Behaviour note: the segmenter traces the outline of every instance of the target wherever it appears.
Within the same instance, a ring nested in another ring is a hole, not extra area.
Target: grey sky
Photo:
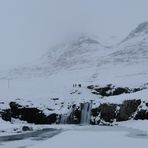
[[[0,0],[0,69],[7,68],[34,60],[46,51],[53,45],[62,40],[68,36],[74,33],[89,33],[93,34],[98,35],[101,40],[108,38],[113,35],[118,36],[121,38],[125,36],[135,27],[140,23],[144,21],[148,21],[148,0]]]

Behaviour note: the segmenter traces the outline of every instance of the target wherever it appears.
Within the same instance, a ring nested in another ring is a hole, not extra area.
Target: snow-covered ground
[[[83,147],[87,148],[94,147],[98,146],[106,148],[108,147],[121,148],[132,148],[130,147],[139,148],[139,147],[146,148],[148,143],[147,137],[148,139],[148,129],[144,128],[148,123],[148,121],[130,121],[122,123],[121,124],[120,126],[112,127],[107,127],[101,126],[103,127],[95,126],[87,126],[63,125],[57,126],[58,125],[45,126],[47,127],[60,129],[58,128],[61,128],[65,130],[61,133],[51,138],[44,140],[38,140],[36,141],[30,138],[17,141],[14,141],[0,142],[0,147],[5,148],[9,148],[11,145],[11,148],[18,148],[22,147],[33,148],[38,148],[42,147],[46,148],[50,147],[55,148],[63,147],[67,148],[71,147],[72,148],[78,147],[79,148]]]
[[[88,130],[82,131],[71,131],[65,132],[59,135],[40,144],[33,146],[29,147],[32,148],[39,148],[42,146],[46,148],[46,147],[50,147],[57,148],[61,147],[70,148],[68,147],[75,148],[79,148],[83,147],[87,148],[94,147],[102,147],[106,148],[110,147],[119,148],[130,148],[132,147],[137,148],[141,147],[146,148],[148,143],[147,139],[142,139],[132,138],[127,136],[128,131],[99,131],[99,129],[95,131],[86,131]]]

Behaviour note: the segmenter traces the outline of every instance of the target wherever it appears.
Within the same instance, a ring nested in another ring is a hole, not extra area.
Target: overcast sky
[[[135,27],[140,23],[148,20],[148,0],[0,0],[0,69],[5,69],[17,65],[31,61],[37,58],[55,44],[66,38],[66,37],[75,33],[89,33],[97,35],[101,40],[105,40],[113,36],[118,36],[121,38],[125,36]]]

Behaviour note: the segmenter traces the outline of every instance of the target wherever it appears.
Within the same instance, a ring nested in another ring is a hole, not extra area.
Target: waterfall
[[[92,103],[86,102],[87,103],[82,103],[81,106],[81,125],[89,125],[90,124],[90,120],[92,105]]]
[[[61,115],[60,124],[71,124],[72,123],[73,113],[75,109],[75,106],[72,105],[70,110],[68,110],[70,111],[66,113]]]
[[[69,115],[67,114],[62,114],[61,116],[60,123],[63,124],[67,124]]]
[[[90,123],[91,112],[92,106],[92,101],[90,102],[81,103],[80,110],[81,108],[81,116],[79,116],[80,122],[78,122],[82,125],[89,125]],[[60,120],[60,124],[74,124],[75,120],[75,113],[74,113],[76,109],[76,108],[75,104],[74,106],[72,105],[68,112],[66,114],[62,114]]]

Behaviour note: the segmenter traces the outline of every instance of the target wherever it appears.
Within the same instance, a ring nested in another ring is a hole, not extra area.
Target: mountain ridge
[[[100,42],[97,38],[93,36],[89,36],[88,34],[82,34],[77,38],[67,43],[62,44],[48,50],[43,56],[33,63],[27,65],[21,66],[11,70],[8,72],[1,74],[0,78],[16,78],[27,77],[25,78],[34,77],[48,77],[56,73],[64,70],[68,73],[77,73],[79,70],[82,73],[92,70],[90,78],[95,76],[99,77],[95,74],[99,72],[102,73],[100,69],[104,69],[104,72],[107,71],[106,67],[109,67],[111,73],[116,70],[113,65],[115,65],[121,68],[127,66],[127,67],[131,66],[136,67],[133,65],[137,64],[141,67],[141,64],[148,63],[148,22],[145,22],[138,25],[121,43],[114,47],[108,47],[100,43]],[[142,67],[140,71],[136,73],[142,73]]]

